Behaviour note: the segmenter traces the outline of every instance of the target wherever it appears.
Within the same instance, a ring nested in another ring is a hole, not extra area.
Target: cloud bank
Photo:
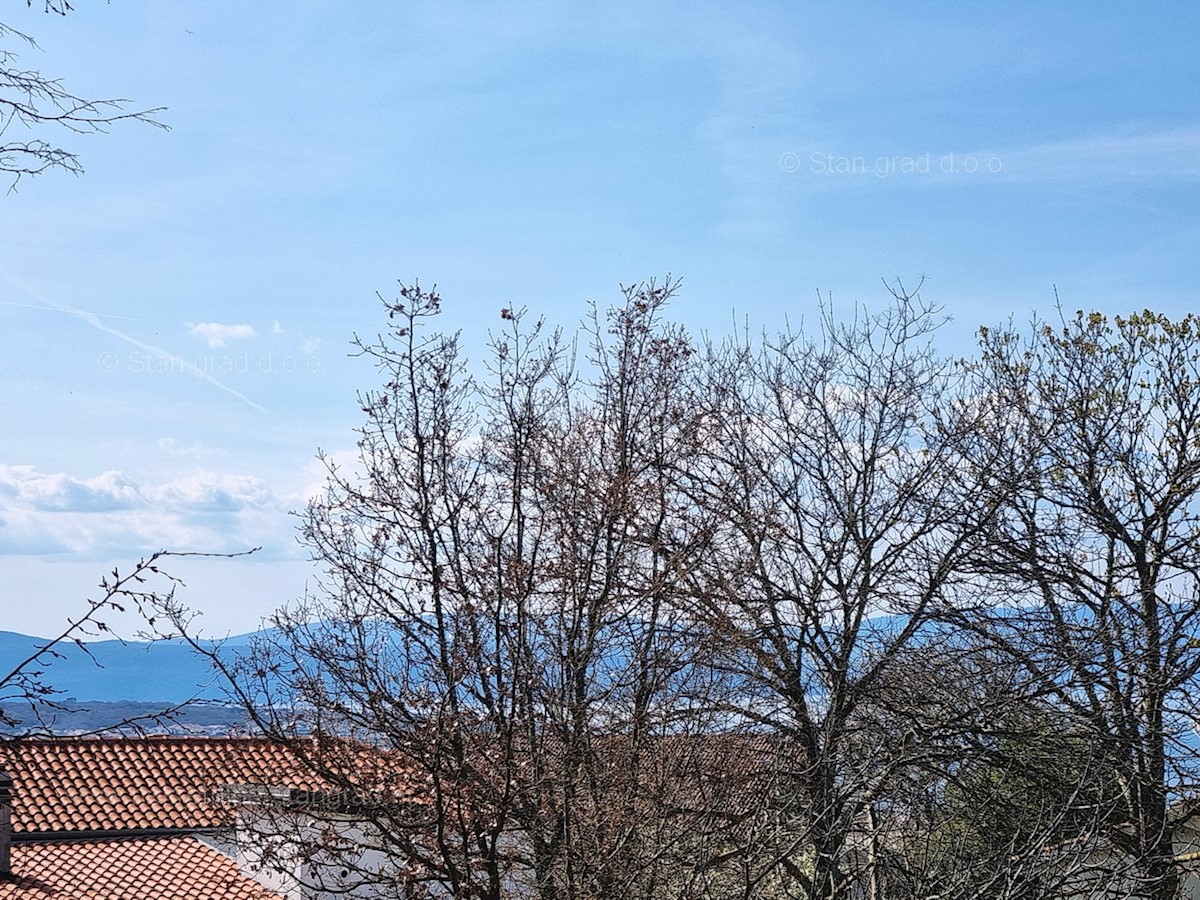
[[[279,496],[257,477],[199,468],[159,483],[141,484],[118,470],[82,477],[63,472],[44,472],[31,465],[0,465],[0,555],[73,555],[83,559],[108,560],[164,549],[228,553],[263,545],[263,557],[292,558],[298,555],[290,509],[302,503],[300,498]]]

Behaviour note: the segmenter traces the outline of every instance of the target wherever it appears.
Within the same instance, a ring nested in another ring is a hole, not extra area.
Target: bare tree
[[[1057,326],[1038,323],[1027,337],[1011,329],[982,330],[982,356],[976,370],[978,399],[992,409],[992,428],[977,433],[976,451],[990,460],[985,470],[990,488],[1003,503],[972,560],[993,586],[992,602],[959,619],[986,645],[1008,655],[1083,728],[1089,746],[1104,759],[1108,792],[1120,802],[1091,839],[1108,847],[1104,860],[1129,863],[1122,882],[1133,896],[1175,898],[1182,873],[1173,836],[1196,816],[1196,678],[1200,668],[1200,324],[1193,315],[1176,322],[1148,311],[1123,318],[1081,312]]]
[[[0,171],[12,175],[11,191],[23,176],[34,176],[52,169],[60,169],[78,175],[84,171],[76,153],[40,137],[24,137],[24,132],[58,128],[77,134],[105,133],[111,125],[124,120],[138,121],[164,129],[169,128],[156,117],[166,108],[130,109],[130,101],[121,98],[88,99],[72,92],[59,80],[23,66],[15,46],[28,51],[41,50],[35,40],[24,32],[0,22]],[[44,0],[46,13],[65,15],[73,8],[64,0]]]
[[[346,736],[383,748],[428,792],[426,806],[370,807],[370,828],[404,865],[405,891],[436,883],[462,897],[497,898],[518,884],[542,897],[656,896],[677,879],[671,867],[699,812],[673,798],[690,754],[679,739],[702,728],[696,691],[705,669],[692,620],[677,603],[684,576],[702,548],[693,499],[675,486],[694,451],[693,349],[683,333],[661,320],[674,283],[628,287],[618,308],[589,317],[583,354],[512,307],[502,310],[486,378],[471,377],[455,337],[424,332],[442,303],[436,292],[406,285],[387,307],[391,333],[357,346],[379,368],[383,386],[360,397],[365,418],[355,467],[343,470],[330,459],[327,489],[302,515],[303,536],[325,571],[320,592],[283,611],[253,654],[225,671],[265,732],[300,745],[314,734]],[[356,796],[370,796],[374,786],[353,772],[326,770],[320,774]]]
[[[747,896],[758,895],[758,882],[776,877],[787,896],[850,897],[880,875],[876,804],[885,801],[900,775],[938,753],[941,739],[971,725],[968,711],[923,695],[928,683],[909,683],[904,701],[888,713],[884,702],[899,669],[918,647],[934,654],[939,640],[933,614],[952,582],[972,537],[988,516],[954,469],[960,435],[948,412],[962,406],[953,367],[930,349],[936,311],[899,288],[890,310],[841,322],[826,307],[818,341],[789,331],[755,349],[744,341],[711,350],[705,465],[690,472],[699,505],[719,511],[720,529],[711,539],[709,564],[696,574],[692,610],[741,689],[728,704],[729,717],[775,734],[791,748],[771,844],[747,845]]]

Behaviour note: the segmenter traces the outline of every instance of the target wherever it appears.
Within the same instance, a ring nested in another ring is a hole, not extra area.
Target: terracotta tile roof
[[[0,764],[14,780],[13,827],[15,833],[144,829],[193,829],[219,826],[229,821],[231,809],[215,801],[219,790],[229,784],[264,784],[307,791],[322,790],[322,782],[302,767],[286,745],[264,739],[156,737],[129,738],[63,738],[23,740],[0,745]]]
[[[0,883],[0,900],[112,900],[116,898],[153,898],[157,900],[281,900],[278,895],[239,873],[236,862],[192,837],[169,837],[92,841],[65,841],[15,844],[12,848],[13,870],[20,880]]]
[[[666,811],[680,823],[707,821],[735,821],[780,802],[787,775],[801,764],[795,751],[778,739],[759,732],[726,732],[660,736],[641,747],[636,759],[626,738],[611,739],[602,744],[603,751],[596,762],[598,782],[625,792],[636,786],[636,797],[658,813]]]

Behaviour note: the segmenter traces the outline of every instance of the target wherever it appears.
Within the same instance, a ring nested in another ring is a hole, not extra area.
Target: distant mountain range
[[[55,650],[65,658],[44,658],[42,682],[60,691],[57,699],[76,698],[80,701],[120,702],[129,701],[176,704],[192,699],[221,700],[226,696],[210,662],[181,640],[145,642],[109,640],[87,643],[91,656],[72,643],[59,645]],[[44,643],[46,639],[0,630],[0,678]],[[235,655],[246,648],[253,634],[233,636],[221,642],[205,642],[210,646],[219,643],[223,654]]]

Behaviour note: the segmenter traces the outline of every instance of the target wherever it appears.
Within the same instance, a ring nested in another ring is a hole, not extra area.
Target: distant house
[[[0,900],[106,900],[117,897],[181,900],[312,900],[329,896],[372,897],[385,881],[394,887],[397,881],[381,848],[372,848],[350,804],[299,760],[293,750],[275,741],[247,738],[128,737],[27,739],[0,744],[0,867]],[[327,851],[318,861],[292,851],[289,832],[277,829],[283,815],[306,835],[320,834]],[[370,884],[361,884],[363,871],[376,873]],[[355,755],[379,757],[361,748],[351,748]],[[403,773],[389,773],[391,780],[403,785]],[[270,833],[265,830],[264,810],[270,810]]]

